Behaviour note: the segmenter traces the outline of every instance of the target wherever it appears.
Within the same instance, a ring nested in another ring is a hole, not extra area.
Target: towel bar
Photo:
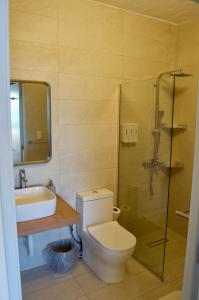
[[[176,213],[177,215],[187,219],[189,219],[189,216],[190,210],[187,210],[183,211],[176,211]]]

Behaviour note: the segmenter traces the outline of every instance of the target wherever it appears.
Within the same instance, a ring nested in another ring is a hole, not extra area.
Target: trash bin
[[[72,239],[63,239],[47,244],[47,245],[42,251],[43,256],[45,261],[50,269],[55,272],[58,273],[65,273],[71,269],[74,265],[77,259],[77,253],[78,251],[76,245]]]

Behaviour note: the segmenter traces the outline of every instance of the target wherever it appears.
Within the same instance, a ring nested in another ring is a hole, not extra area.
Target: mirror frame
[[[51,161],[52,157],[52,115],[51,108],[52,110],[51,99],[51,87],[49,83],[45,81],[30,80],[16,79],[10,79],[10,84],[11,82],[28,83],[44,84],[47,88],[47,105],[48,109],[47,114],[47,120],[49,129],[48,132],[48,159],[44,160],[32,161],[21,162],[17,163],[13,163],[14,166],[30,165],[47,163]]]

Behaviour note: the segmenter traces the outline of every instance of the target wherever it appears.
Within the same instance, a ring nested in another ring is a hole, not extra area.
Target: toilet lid
[[[119,251],[126,250],[130,249],[136,245],[136,237],[124,228],[116,221],[112,221],[110,222],[109,222],[97,225],[91,226],[88,227],[88,232],[101,244],[106,248],[110,250]]]

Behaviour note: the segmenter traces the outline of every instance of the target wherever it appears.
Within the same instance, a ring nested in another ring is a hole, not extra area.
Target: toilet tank
[[[113,217],[113,192],[107,189],[98,189],[100,190],[96,190],[85,192],[77,193],[76,201],[77,211],[79,212],[80,216],[80,225],[78,226],[78,230],[81,234],[81,230],[86,230],[87,226],[94,224],[98,224],[107,222],[112,221]]]

